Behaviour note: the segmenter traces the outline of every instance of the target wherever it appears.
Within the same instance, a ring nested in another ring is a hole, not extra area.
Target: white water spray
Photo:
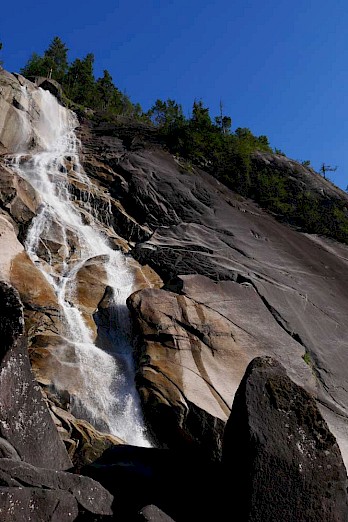
[[[91,182],[81,169],[78,153],[78,142],[74,130],[78,124],[75,114],[62,107],[50,93],[41,89],[29,93],[23,88],[23,94],[28,104],[34,104],[40,107],[40,114],[35,122],[24,121],[20,152],[10,160],[12,168],[32,185],[41,198],[42,204],[38,215],[34,218],[26,240],[26,251],[54,290],[61,310],[63,330],[60,334],[65,343],[55,349],[55,354],[63,364],[76,372],[80,381],[76,387],[74,408],[76,413],[83,412],[97,427],[101,427],[131,444],[148,446],[141,417],[139,401],[133,381],[134,370],[129,335],[129,318],[125,302],[132,291],[133,278],[125,257],[121,252],[112,250],[100,232],[96,223],[85,224],[70,197],[67,167],[68,163],[76,180],[89,191]],[[91,332],[86,323],[80,310],[72,303],[76,290],[76,276],[81,268],[97,258],[103,259],[108,285],[112,290],[111,308],[113,319],[110,331],[113,353],[106,353],[94,344]],[[49,231],[53,231],[62,245],[59,252],[61,263],[53,259],[44,239]],[[34,139],[38,144],[39,152],[29,155],[24,146]],[[64,388],[57,377],[54,383],[58,390]]]

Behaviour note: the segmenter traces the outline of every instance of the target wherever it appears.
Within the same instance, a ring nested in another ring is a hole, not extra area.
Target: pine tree
[[[66,79],[67,91],[70,98],[77,103],[88,106],[94,106],[96,94],[96,86],[93,72],[94,56],[92,53],[88,53],[83,60],[77,59],[70,65]]]
[[[152,122],[166,130],[172,127],[179,125],[184,119],[182,108],[182,106],[176,103],[175,100],[169,99],[167,101],[163,101],[159,99],[157,99],[155,104],[147,113],[150,118]]]
[[[45,51],[43,56],[38,55],[37,53],[33,53],[25,66],[20,71],[25,77],[36,76],[51,77],[61,83],[64,81],[68,66],[67,55],[68,49],[58,36],[54,38],[46,51]]]
[[[122,112],[122,93],[116,88],[114,84],[111,76],[108,70],[104,70],[102,78],[98,78],[96,82],[96,86],[97,98],[96,104],[100,109],[105,110],[109,110],[113,112]]]
[[[47,57],[41,57],[36,53],[32,53],[31,57],[25,66],[21,70],[20,68],[20,72],[24,77],[39,76],[48,77],[53,66],[52,60]]]
[[[201,100],[199,101],[194,101],[192,112],[192,116],[191,121],[194,124],[192,125],[198,129],[201,128],[210,128],[212,125],[211,119],[209,113],[209,109],[204,107],[202,102]]]
[[[65,77],[68,67],[68,62],[67,57],[68,49],[59,37],[55,36],[50,45],[46,51],[45,50],[44,56],[52,66],[52,78],[62,83]]]

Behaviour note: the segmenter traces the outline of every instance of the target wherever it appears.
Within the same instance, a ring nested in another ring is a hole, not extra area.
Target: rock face
[[[24,332],[23,308],[17,292],[5,282],[0,282],[0,336],[1,340],[0,365],[0,519],[16,522],[25,522],[30,519],[44,521],[69,521],[88,514],[111,515],[113,498],[105,489],[91,479],[59,471],[71,467],[71,462],[37,384],[35,382],[31,371]]]
[[[143,339],[142,352],[138,360],[139,369],[137,384],[143,399],[145,414],[158,443],[171,447],[190,443],[204,447],[211,457],[220,458],[222,433],[229,414],[233,397],[231,391],[236,389],[240,381],[240,376],[250,359],[257,355],[271,354],[282,360],[295,380],[314,390],[315,384],[312,373],[299,354],[304,353],[303,349],[293,338],[289,341],[288,337],[265,308],[259,296],[252,287],[238,284],[232,281],[216,283],[203,276],[183,276],[175,282],[181,287],[179,292],[151,289],[140,291],[130,297],[129,304]]]
[[[29,113],[30,120],[35,121],[39,112],[39,107],[34,104],[30,109],[23,92],[25,89],[29,89],[31,94],[35,93],[36,87],[19,75],[13,75],[2,69],[0,72],[0,87],[1,91],[0,106],[0,154],[17,152],[23,147],[30,144],[33,146],[37,143],[35,135],[31,133],[25,121],[24,113]]]
[[[252,522],[270,520],[286,520],[290,522],[315,522],[319,520],[340,522],[347,521],[348,511],[347,478],[345,469],[338,446],[321,415],[313,398],[303,389],[292,382],[287,376],[283,367],[274,358],[255,358],[250,364],[236,393],[231,414],[226,427],[223,451],[223,466],[225,474],[229,479],[226,483],[225,493],[234,496],[234,501],[230,506],[235,513],[239,513],[238,520]]]
[[[38,90],[36,86],[19,75],[13,75],[0,70],[0,280],[5,280],[17,289],[24,307],[25,329],[32,367],[36,378],[46,395],[47,403],[52,409],[52,416],[75,463],[88,462],[113,443],[122,442],[119,438],[104,435],[80,419],[74,419],[71,414],[63,415],[60,407],[69,408],[73,403],[77,403],[81,388],[87,380],[83,371],[76,369],[78,360],[74,347],[65,334],[65,319],[60,303],[47,274],[51,272],[55,281],[65,269],[68,256],[76,264],[75,285],[69,296],[69,305],[74,305],[82,316],[91,340],[108,352],[114,349],[110,340],[110,324],[115,321],[110,310],[109,285],[105,267],[108,261],[106,255],[93,255],[84,262],[79,264],[81,253],[80,236],[74,232],[73,227],[63,230],[59,215],[45,224],[36,247],[37,257],[27,254],[24,248],[33,224],[33,219],[42,213],[45,205],[37,184],[37,176],[41,176],[40,168],[31,155],[45,148],[55,134],[54,126],[59,127],[68,116],[61,108],[48,113],[61,117],[58,123],[49,121],[45,111],[50,105],[49,94]],[[72,156],[66,156],[55,176],[65,173],[68,179],[66,189],[70,196],[71,204],[80,215],[84,225],[93,224],[99,230],[101,235],[109,239],[110,246],[116,250],[129,251],[130,245],[112,228],[113,213],[122,225],[138,226],[100,182],[89,183]],[[134,280],[133,289],[161,285],[161,278],[149,267],[142,267],[136,260],[131,259],[131,270]],[[51,90],[52,84],[39,79],[40,86]],[[22,163],[32,170],[29,176],[23,175]],[[39,270],[41,261],[45,270]],[[23,343],[23,354],[26,349]]]
[[[35,382],[31,371],[23,329],[23,310],[17,292],[7,284],[0,282],[0,335],[1,339],[0,384],[0,436],[11,444],[19,458],[33,465],[50,467],[54,469],[66,469],[72,465],[48,411],[38,386]]]
[[[81,131],[84,153],[84,166],[87,173],[109,189],[111,195],[118,200],[129,217],[128,222],[119,223],[115,211],[113,227],[122,226],[122,235],[134,243],[131,253],[140,263],[149,265],[164,279],[165,287],[160,291],[144,290],[128,301],[138,327],[137,333],[142,350],[139,360],[138,382],[147,412],[156,423],[155,431],[165,429],[169,401],[180,421],[176,431],[181,441],[185,436],[192,441],[192,431],[182,420],[188,419],[190,410],[196,419],[205,411],[196,432],[205,432],[208,417],[209,431],[215,430],[214,423],[226,422],[228,411],[221,412],[222,403],[229,407],[248,363],[257,355],[268,354],[278,357],[294,380],[314,393],[322,412],[338,440],[345,459],[348,464],[348,404],[346,368],[348,354],[344,344],[348,334],[345,317],[348,306],[347,271],[348,247],[321,237],[300,233],[276,220],[253,203],[238,196],[207,174],[196,168],[187,171],[184,164],[141,136],[132,141],[122,126],[83,125]],[[328,183],[312,172],[301,167],[301,183],[306,177],[317,176],[309,190],[328,190]],[[192,354],[194,350],[205,361],[198,371]],[[186,311],[197,330],[188,331]],[[334,196],[346,199],[346,194],[336,189]],[[168,442],[167,435],[161,432],[156,439]],[[215,363],[222,372],[216,378]],[[292,161],[292,176],[298,174]],[[258,162],[271,160],[267,157],[259,157]],[[226,355],[229,362],[222,371]],[[217,396],[222,387],[222,402]],[[234,350],[228,349],[228,338]],[[282,168],[280,159],[276,168]]]
[[[296,417],[300,431],[293,433],[289,450],[296,466],[293,490],[298,492],[304,476],[310,482],[303,487],[314,498],[311,488],[318,480],[324,501],[318,503],[328,517],[340,516],[346,502],[337,446],[318,413],[314,402],[301,390],[298,403],[289,397],[299,384],[314,396],[348,463],[348,392],[346,372],[348,353],[346,349],[348,298],[347,271],[348,247],[320,237],[303,234],[280,223],[252,202],[239,197],[200,169],[189,167],[160,148],[154,130],[145,125],[81,123],[79,135],[82,142],[83,170],[72,155],[66,153],[53,175],[66,179],[64,187],[82,227],[92,225],[109,244],[107,255],[98,248],[80,264],[83,245],[72,226],[63,227],[58,213],[44,225],[35,248],[36,258],[23,250],[34,219],[46,209],[43,194],[35,183],[36,170],[31,165],[31,153],[44,149],[45,139],[41,126],[46,96],[39,97],[37,87],[20,76],[0,73],[0,273],[2,296],[0,366],[0,460],[9,460],[10,469],[0,468],[3,485],[0,507],[10,516],[14,501],[24,508],[16,512],[16,520],[34,504],[39,519],[45,511],[48,519],[91,519],[109,515],[105,512],[88,510],[66,482],[62,488],[39,466],[66,469],[72,464],[58,437],[59,431],[78,471],[95,459],[108,447],[123,441],[100,432],[68,411],[83,382],[93,383],[95,364],[86,379],[83,370],[76,371],[78,354],[65,332],[61,303],[46,276],[49,271],[59,281],[68,263],[77,268],[72,274],[75,283],[65,306],[76,306],[90,334],[87,345],[103,350],[106,358],[115,348],[114,310],[111,306],[112,292],[106,266],[116,249],[126,254],[125,263],[132,273],[128,303],[133,319],[137,371],[136,380],[152,439],[160,448],[155,451],[116,449],[110,463],[101,462],[94,467],[95,478],[124,495],[122,510],[131,513],[152,504],[176,521],[220,519],[210,501],[209,508],[199,500],[216,492],[224,432],[236,391],[251,359],[269,354],[279,360],[295,384],[289,384],[281,370],[276,372],[286,395],[275,395],[268,405],[258,380],[260,401],[268,415]],[[307,442],[311,440],[321,466],[329,465],[330,485],[321,481],[307,453],[300,462],[303,430]],[[285,445],[284,424],[280,446],[273,445],[278,452],[269,470],[279,462],[289,462],[280,449]],[[129,320],[124,300],[117,310],[120,327]],[[185,487],[177,507],[171,491],[184,480]],[[25,149],[27,156],[19,156],[34,177],[26,176],[14,159]],[[35,466],[30,475],[40,478],[26,482],[22,494],[20,478],[28,475],[27,463]],[[31,374],[27,351],[27,342],[36,379],[42,386],[45,401]],[[147,493],[132,506],[134,484]],[[192,493],[192,484],[200,485],[187,513],[184,504]],[[329,190],[318,177],[308,190]],[[268,431],[253,409],[260,434]],[[260,154],[254,161],[273,163],[274,158]],[[55,137],[53,125],[45,119],[44,128]],[[299,184],[312,174],[302,167]],[[99,382],[90,386],[90,398],[99,391]],[[149,507],[143,516],[163,516]],[[294,176],[298,176],[295,163],[287,164]],[[96,426],[105,426],[104,416],[96,420]],[[224,462],[230,461],[225,441]],[[128,486],[115,484],[115,475]],[[315,433],[326,434],[324,443]],[[338,188],[331,197],[341,197]],[[276,159],[278,169],[284,160]],[[299,469],[306,464],[306,474]],[[279,399],[281,406],[272,404]]]

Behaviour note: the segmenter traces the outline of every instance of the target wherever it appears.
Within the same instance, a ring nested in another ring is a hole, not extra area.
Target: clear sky
[[[323,163],[339,168],[330,178],[344,190],[348,184],[348,4],[346,0],[267,0],[142,0],[61,0],[55,3],[44,0],[18,0],[2,4],[0,15],[0,39],[3,43],[2,57],[6,70],[17,71],[26,63],[32,52],[43,53],[54,36],[59,36],[69,48],[69,59],[82,58],[90,51],[95,54],[95,75],[100,76],[105,68],[109,70],[117,87],[127,92],[133,102],[139,102],[146,111],[157,99],[173,98],[182,105],[188,115],[194,99],[202,99],[213,117],[219,113],[219,101],[223,101],[224,113],[232,117],[232,128],[249,127],[253,133],[268,135],[272,146],[283,150],[289,157],[299,160],[309,160],[317,171]]]

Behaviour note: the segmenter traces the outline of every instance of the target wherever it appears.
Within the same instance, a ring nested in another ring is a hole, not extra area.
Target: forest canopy
[[[43,56],[33,53],[25,66],[20,70],[21,74],[28,78],[41,76],[51,78],[60,83],[63,89],[64,94],[68,100],[83,107],[87,107],[97,110],[106,110],[111,114],[122,114],[135,117],[141,113],[141,109],[139,104],[132,104],[128,96],[118,90],[114,84],[110,72],[105,69],[102,78],[95,79],[94,72],[94,57],[93,53],[89,53],[82,59],[78,58],[69,64],[68,57],[68,48],[57,35],[53,39]]]

